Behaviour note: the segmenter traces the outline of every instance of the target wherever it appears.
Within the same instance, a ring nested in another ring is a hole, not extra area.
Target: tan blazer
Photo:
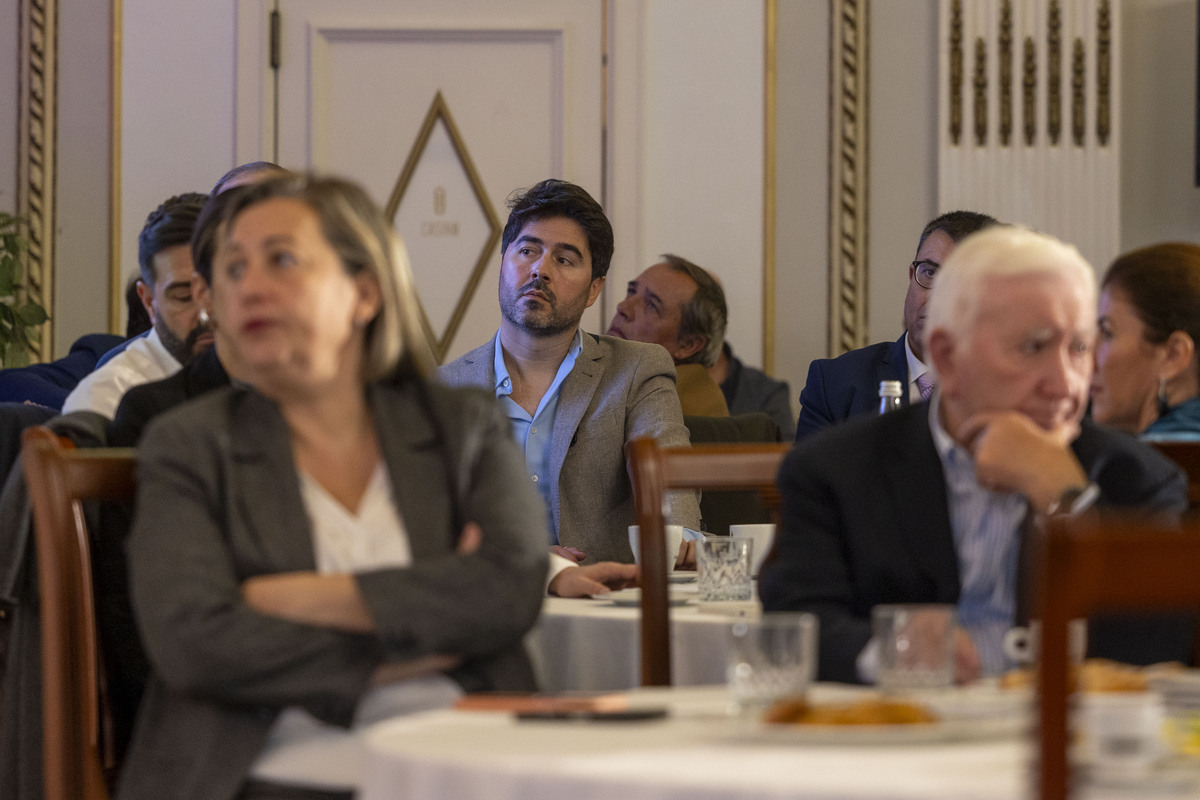
[[[730,413],[727,403],[720,387],[709,375],[706,367],[701,364],[676,364],[678,394],[684,416],[729,417]]]
[[[559,476],[551,491],[552,512],[560,544],[575,547],[587,554],[586,563],[609,560],[633,563],[627,530],[634,517],[632,490],[624,453],[625,443],[641,436],[656,436],[664,446],[685,446],[690,444],[675,387],[675,369],[669,354],[661,346],[583,333],[582,350],[572,370],[561,385],[553,435],[551,468]],[[495,392],[494,339],[439,369],[439,377],[451,386],[477,386]],[[695,492],[671,493],[668,522],[700,529],[699,504]]]

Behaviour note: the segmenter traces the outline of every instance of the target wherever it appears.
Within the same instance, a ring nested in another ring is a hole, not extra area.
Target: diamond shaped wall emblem
[[[439,363],[443,361],[500,237],[501,226],[440,90],[434,99],[389,200],[385,212],[406,245],[413,268],[423,326]]]

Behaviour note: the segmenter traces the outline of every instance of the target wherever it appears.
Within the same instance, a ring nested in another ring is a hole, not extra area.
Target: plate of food
[[[641,588],[629,588],[611,592],[605,595],[600,595],[596,599],[610,602],[614,605],[621,607],[641,607]],[[690,593],[668,590],[668,605],[672,607],[683,606],[696,599],[695,593]]]
[[[756,720],[737,733],[742,738],[749,737],[759,741],[816,745],[901,745],[948,741],[1004,738],[1018,735],[1028,728],[1028,716],[1019,714],[984,713],[978,707],[973,714],[959,710],[976,704],[972,702],[953,703],[949,698],[953,689],[940,701],[887,697],[873,693],[854,700],[834,702],[813,702],[803,698],[786,699],[772,705]]]
[[[1086,693],[1126,693],[1147,691],[1152,681],[1180,674],[1185,671],[1184,665],[1178,662],[1168,662],[1142,666],[1136,666],[1099,658],[1089,658],[1073,668],[1071,679],[1073,687],[1077,687]],[[1033,668],[1024,667],[1007,672],[999,677],[998,684],[1000,689],[1029,691],[1036,685],[1036,672]]]
[[[668,574],[668,581],[672,584],[683,584],[696,582],[698,574],[696,570],[675,570]]]

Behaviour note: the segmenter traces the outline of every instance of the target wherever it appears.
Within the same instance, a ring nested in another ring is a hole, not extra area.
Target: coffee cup
[[[669,569],[673,569],[677,561],[683,538],[683,525],[664,525],[664,533],[667,561]],[[629,543],[632,550],[635,562],[640,565],[641,561],[640,542],[640,526],[631,524],[628,528]]]

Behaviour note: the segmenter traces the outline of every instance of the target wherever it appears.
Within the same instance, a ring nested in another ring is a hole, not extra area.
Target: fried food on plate
[[[1151,679],[1183,670],[1185,666],[1178,662],[1168,662],[1139,667],[1104,659],[1092,658],[1073,668],[1071,686],[1089,693],[1107,693],[1142,692],[1147,690]],[[1006,673],[999,678],[1000,688],[1016,689],[1034,686],[1036,682],[1036,674],[1032,668],[1020,668]]]
[[[938,721],[937,717],[922,706],[913,703],[875,698],[866,699],[851,703],[811,704],[800,698],[780,700],[765,712],[764,721],[772,723],[842,726],[859,725],[891,725],[926,724]]]

